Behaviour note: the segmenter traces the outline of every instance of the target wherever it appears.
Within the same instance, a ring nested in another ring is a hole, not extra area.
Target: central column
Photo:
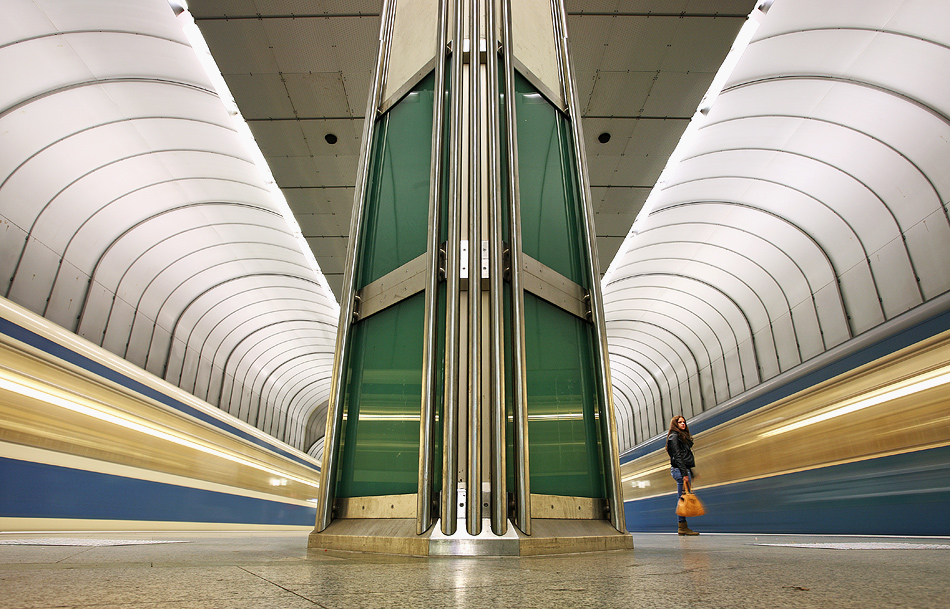
[[[515,554],[569,552],[633,547],[624,525],[617,445],[593,224],[576,98],[572,85],[562,0],[388,0],[383,10],[377,67],[365,119],[325,437],[320,501],[311,547],[423,554]]]

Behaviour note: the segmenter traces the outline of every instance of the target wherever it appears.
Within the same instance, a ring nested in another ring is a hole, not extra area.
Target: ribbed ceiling
[[[950,6],[941,2],[890,2],[835,3],[777,0],[767,14],[753,13],[762,23],[708,115],[696,115],[695,134],[683,142],[682,160],[669,170],[608,276],[605,288],[612,372],[625,449],[664,431],[672,414],[692,416],[722,403],[949,290],[950,222],[947,209],[950,185],[950,32],[936,25],[950,23]]]
[[[568,25],[586,140],[602,270],[613,260],[605,286],[614,392],[623,450],[661,433],[674,413],[697,416],[943,295],[950,289],[950,222],[947,211],[950,171],[950,6],[941,0],[775,1],[767,13],[752,14],[760,26],[711,110],[697,115],[697,107],[753,5],[753,0],[569,0]],[[277,191],[217,95],[166,0],[7,0],[0,32],[0,294],[303,450],[318,451],[338,312],[325,284],[340,289],[362,122],[378,30],[379,1],[192,0],[190,8],[279,186]],[[660,174],[692,117],[693,128],[676,153],[681,161]],[[648,211],[623,240],[645,200]]]
[[[322,432],[322,423],[313,425],[312,416],[326,400],[336,321],[336,305],[284,214],[285,206],[252,160],[252,154],[208,79],[171,8],[164,0],[131,3],[94,0],[80,2],[19,0],[4,2],[4,24],[0,29],[0,207],[4,227],[0,250],[0,294],[305,451]]]

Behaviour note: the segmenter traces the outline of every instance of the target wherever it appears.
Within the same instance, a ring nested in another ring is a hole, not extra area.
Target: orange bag
[[[684,479],[684,492],[679,499],[676,510],[676,514],[685,518],[700,516],[705,514],[705,507],[697,496],[691,492],[690,484]]]

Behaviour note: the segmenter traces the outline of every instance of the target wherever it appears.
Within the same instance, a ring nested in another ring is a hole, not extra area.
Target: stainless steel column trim
[[[486,108],[488,163],[489,169],[487,191],[488,198],[490,325],[490,421],[491,435],[490,442],[491,464],[491,524],[493,533],[500,536],[507,534],[507,485],[504,353],[503,270],[503,250],[501,193],[499,179],[502,171],[499,148],[499,135],[498,104],[500,99],[498,84],[498,48],[496,32],[497,0],[488,0],[486,4],[486,73],[487,97]]]
[[[471,535],[478,535],[481,531],[481,482],[482,476],[481,461],[481,274],[481,165],[479,161],[481,154],[481,132],[480,41],[479,14],[481,9],[479,0],[471,0],[469,4],[470,20],[469,34],[470,44],[469,74],[470,78],[469,115],[469,162],[468,261],[469,276],[468,289],[469,374],[468,379],[468,396],[467,511],[467,532]]]
[[[417,534],[423,534],[432,524],[432,508],[431,493],[433,481],[434,449],[434,427],[437,381],[437,343],[439,259],[441,215],[441,198],[445,71],[445,67],[448,11],[445,2],[439,2],[439,9],[433,108],[433,124],[431,145],[427,251],[426,256],[426,286],[424,308],[424,340],[423,367],[417,505]]]
[[[626,533],[620,471],[618,441],[609,364],[608,347],[602,294],[599,283],[600,278],[595,226],[590,198],[590,186],[583,132],[576,89],[574,85],[572,67],[568,49],[566,18],[563,0],[551,0],[554,4],[555,29],[558,42],[560,69],[563,76],[562,86],[565,90],[565,99],[568,105],[583,212],[581,216],[584,226],[586,252],[591,279],[590,294],[595,340],[597,344],[595,361],[599,378],[598,391],[602,409],[601,420],[604,449],[605,473],[607,477],[605,481],[611,524],[621,533]]]
[[[455,4],[454,25],[452,45],[452,75],[450,89],[449,184],[448,201],[448,230],[446,248],[446,338],[443,414],[443,474],[442,479],[441,528],[444,535],[453,535],[457,528],[458,448],[459,361],[460,239],[461,166],[463,153],[461,143],[463,47],[463,21],[462,0],[457,0]]]
[[[353,307],[355,292],[354,278],[365,199],[365,192],[369,167],[369,159],[380,96],[384,87],[392,36],[392,13],[395,1],[384,0],[381,18],[377,67],[364,118],[361,146],[347,254],[347,261],[343,284],[344,292],[341,297],[341,307],[331,377],[331,382],[316,520],[316,531],[322,531],[328,527],[332,519],[333,490],[337,467],[337,453],[339,449],[346,367],[341,360],[346,353],[353,321]]]
[[[512,332],[513,388],[514,448],[517,514],[517,525],[525,535],[530,535],[530,500],[527,403],[523,289],[522,284],[520,204],[516,114],[514,95],[514,75],[512,51],[511,0],[502,0],[503,13],[501,21],[504,62],[504,85],[508,166],[508,213],[509,217],[512,303]]]

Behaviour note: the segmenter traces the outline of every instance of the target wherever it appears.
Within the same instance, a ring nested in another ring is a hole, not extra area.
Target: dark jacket
[[[668,435],[666,448],[670,458],[671,466],[679,469],[685,473],[687,469],[691,469],[695,467],[694,456],[691,449],[692,443],[674,432]]]

